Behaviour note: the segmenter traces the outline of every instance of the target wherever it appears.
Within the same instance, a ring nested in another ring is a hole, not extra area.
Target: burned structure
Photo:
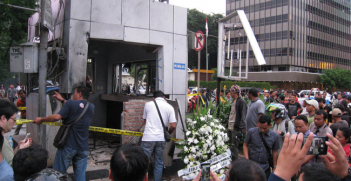
[[[89,101],[95,105],[95,114],[92,120],[91,126],[120,129],[139,130],[142,125],[142,110],[145,103],[153,98],[148,95],[155,90],[161,90],[168,95],[169,102],[174,105],[179,122],[180,115],[184,119],[184,115],[178,114],[178,109],[185,114],[187,91],[187,30],[187,9],[151,0],[118,0],[106,1],[94,0],[90,1],[80,0],[51,0],[52,10],[52,17],[55,27],[54,31],[50,31],[48,39],[48,79],[59,83],[59,92],[69,98],[73,95],[75,86],[88,84],[92,87]],[[27,119],[34,119],[38,114],[38,94],[31,92],[28,97],[27,108]],[[37,25],[39,17],[37,13],[29,18],[29,25],[28,34],[28,42],[39,42]],[[56,154],[51,144],[56,132],[57,127],[47,126],[47,148],[50,152],[50,160]],[[47,107],[47,115],[54,113],[59,110],[61,104],[55,101],[49,93]],[[132,86],[122,78],[123,71],[129,73],[134,79]],[[177,124],[176,138],[182,138],[183,134],[181,124]],[[36,73],[29,75],[29,82],[34,88]],[[35,125],[28,125],[28,130],[34,132],[38,129]],[[132,137],[122,136],[121,142],[128,142]]]

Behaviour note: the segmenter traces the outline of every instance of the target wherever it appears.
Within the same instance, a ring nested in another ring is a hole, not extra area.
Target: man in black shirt
[[[288,115],[290,119],[293,119],[297,116],[298,110],[302,108],[301,105],[297,102],[296,101],[296,97],[295,95],[291,95],[290,98],[290,102],[286,104],[286,107],[288,111]]]
[[[329,113],[333,110],[332,109],[331,107],[326,105],[326,100],[323,98],[317,98],[316,100],[319,104],[319,108],[320,110],[324,110],[328,115],[326,121],[326,123],[328,126],[331,122],[332,124],[332,114]]]

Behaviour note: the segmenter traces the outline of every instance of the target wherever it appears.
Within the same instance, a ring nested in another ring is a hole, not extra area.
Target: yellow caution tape
[[[90,126],[89,129],[91,131],[107,133],[116,134],[132,136],[137,136],[142,137],[143,133],[141,132],[132,131],[116,129],[106,128],[100,127],[96,127]],[[33,123],[33,120],[22,119],[18,119],[15,124],[18,125],[22,124]],[[63,123],[53,122],[43,122],[44,125],[59,126],[63,125],[61,124]],[[180,141],[183,139],[170,138],[174,141]]]
[[[26,110],[26,107],[18,107],[19,110],[22,111]]]
[[[198,94],[188,94],[188,96],[193,96],[200,95],[200,97],[202,101],[203,104],[205,104],[205,103],[200,93],[196,93]]]

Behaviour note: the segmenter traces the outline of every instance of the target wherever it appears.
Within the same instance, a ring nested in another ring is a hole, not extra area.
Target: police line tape
[[[107,128],[99,127],[89,126],[89,131],[92,131],[106,133],[117,134],[131,136],[135,136],[142,137],[143,133],[141,132],[134,131],[130,131],[124,130]],[[22,124],[33,123],[33,120],[23,119],[18,119],[15,124],[18,125]],[[57,126],[61,126],[62,124],[63,123],[53,122],[43,122],[42,124],[46,125]],[[171,138],[171,140],[176,141],[181,141],[182,139]]]
[[[26,107],[19,107],[17,108],[21,111],[25,111],[26,109]]]

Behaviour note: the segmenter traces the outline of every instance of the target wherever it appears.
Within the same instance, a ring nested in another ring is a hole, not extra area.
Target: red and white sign
[[[205,43],[205,39],[204,35],[202,31],[197,31],[195,34],[195,42],[194,47],[195,51],[201,51],[203,48]]]

